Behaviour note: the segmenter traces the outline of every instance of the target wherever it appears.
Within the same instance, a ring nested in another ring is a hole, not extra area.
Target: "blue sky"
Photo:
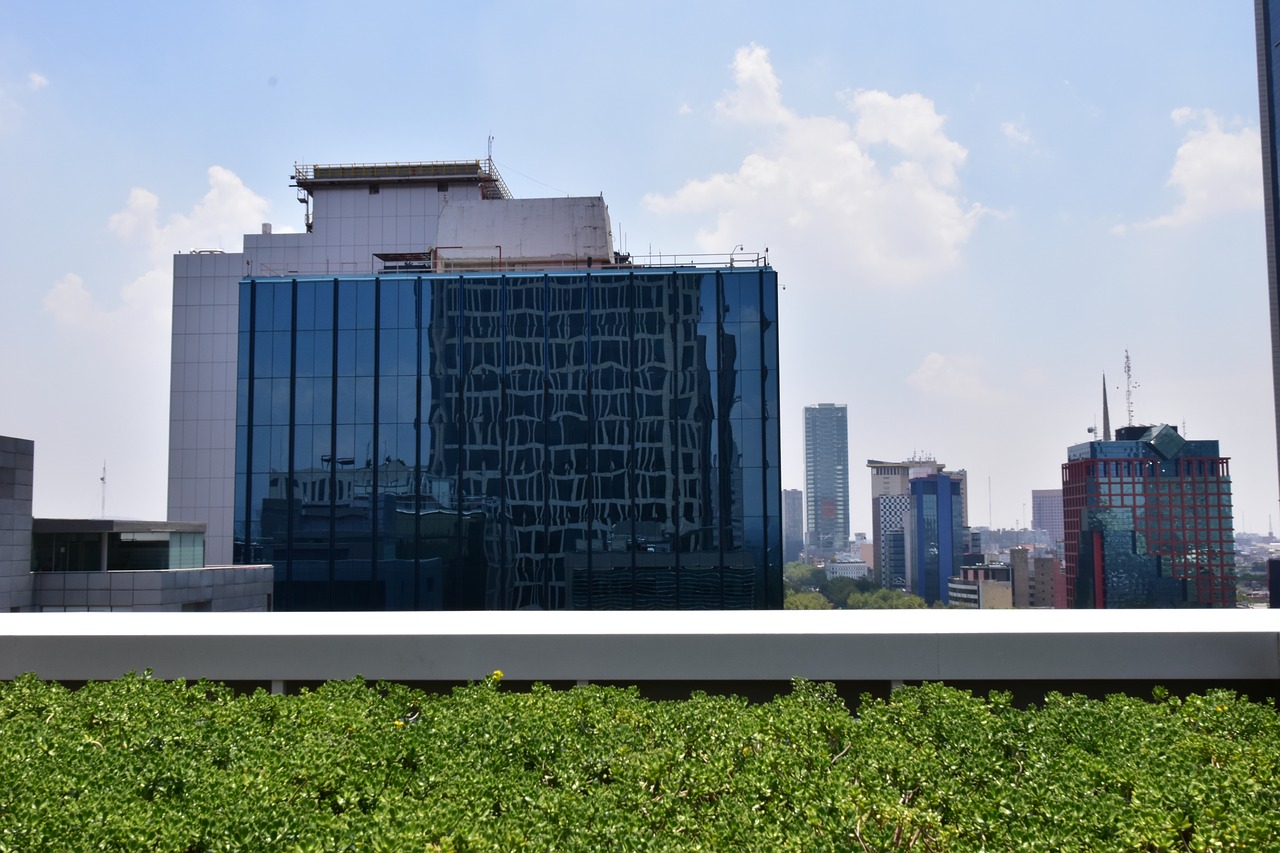
[[[107,514],[161,518],[165,515],[170,255],[195,248],[240,249],[240,235],[265,222],[299,229],[303,212],[288,184],[293,164],[480,158],[492,134],[494,158],[516,196],[605,194],[618,242],[634,254],[767,249],[781,279],[784,486],[802,487],[802,406],[816,402],[849,404],[854,529],[870,530],[865,459],[929,454],[970,474],[972,523],[1026,524],[1032,488],[1056,488],[1065,451],[1101,419],[1101,374],[1108,374],[1113,425],[1125,422],[1124,350],[1133,356],[1135,422],[1185,423],[1190,438],[1217,438],[1232,461],[1238,530],[1263,531],[1280,520],[1271,394],[1252,3],[649,3],[364,4],[85,4],[74,13],[46,4],[0,5],[0,432],[37,441],[36,514],[94,516],[100,511],[100,466],[108,464]]]

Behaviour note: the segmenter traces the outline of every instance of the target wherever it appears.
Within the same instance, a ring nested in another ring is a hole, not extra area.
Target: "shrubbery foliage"
[[[901,688],[886,702],[865,697],[856,716],[849,713],[831,686],[797,681],[792,693],[765,704],[697,694],[687,701],[649,702],[632,690],[592,686],[557,692],[538,685],[528,694],[502,690],[498,674],[440,697],[396,685],[337,682],[297,696],[237,695],[217,684],[169,683],[135,675],[73,691],[27,676],[0,687],[0,850],[547,850],[920,850],[1160,851],[1280,848],[1280,724],[1275,707],[1224,693],[1149,702],[1116,696],[1103,701],[1052,694],[1038,707],[1020,711],[1001,693],[983,699],[940,685]]]

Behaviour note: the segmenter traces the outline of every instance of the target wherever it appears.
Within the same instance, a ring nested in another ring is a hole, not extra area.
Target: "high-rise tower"
[[[1091,441],[1068,448],[1068,461],[1062,466],[1066,581],[1068,598],[1075,607],[1123,607],[1235,606],[1234,547],[1228,459],[1220,456],[1217,440],[1185,441],[1171,425],[1119,427],[1114,441]]]
[[[1280,450],[1280,229],[1280,153],[1277,149],[1280,139],[1276,124],[1280,117],[1280,44],[1276,41],[1280,35],[1280,0],[1255,0],[1256,33],[1265,209],[1266,255],[1272,347],[1273,388],[1276,416],[1277,446]]]
[[[809,553],[829,557],[846,548],[850,533],[849,500],[847,407],[843,404],[823,403],[805,407],[806,540]]]

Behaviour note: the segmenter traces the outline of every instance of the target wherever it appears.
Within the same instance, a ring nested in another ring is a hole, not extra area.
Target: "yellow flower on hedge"
[[[500,669],[496,669],[492,674],[492,678],[496,681],[500,681],[504,676],[504,672]]]
[[[406,724],[401,720],[396,720],[394,724],[397,727],[402,727]]]

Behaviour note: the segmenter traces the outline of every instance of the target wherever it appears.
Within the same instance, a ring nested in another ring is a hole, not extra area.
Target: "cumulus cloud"
[[[848,279],[890,285],[914,282],[952,268],[985,209],[965,201],[960,191],[958,174],[967,156],[966,148],[946,136],[943,118],[931,100],[919,94],[894,95],[874,90],[852,90],[838,96],[848,116],[800,116],[787,107],[767,50],[755,44],[739,49],[733,62],[734,86],[716,104],[716,114],[728,123],[765,127],[770,139],[745,157],[735,170],[692,180],[669,195],[649,194],[644,202],[654,213],[713,214],[714,222],[697,233],[702,251],[721,252],[738,243],[784,249],[791,256],[833,256],[829,283],[844,286]]]
[[[1137,229],[1167,228],[1191,225],[1234,211],[1260,209],[1263,202],[1259,130],[1250,126],[1234,131],[1227,130],[1219,117],[1211,111],[1181,107],[1170,114],[1175,125],[1187,127],[1166,184],[1179,193],[1182,201],[1171,211],[1158,217],[1128,226],[1120,225],[1112,229],[1113,233],[1124,234],[1131,227]]]
[[[1017,145],[1024,145],[1030,143],[1032,138],[1030,134],[1019,126],[1016,122],[1003,122],[1000,127],[1002,133],[1008,141]]]
[[[994,402],[999,393],[988,386],[983,377],[983,364],[979,359],[965,355],[946,355],[936,352],[930,352],[915,371],[908,376],[908,382],[920,391],[934,397],[975,402]]]
[[[119,299],[106,303],[96,299],[80,276],[70,272],[52,286],[43,303],[61,326],[83,330],[96,330],[105,335],[141,336],[165,343],[170,316],[172,254],[192,249],[239,243],[240,236],[251,231],[267,218],[268,202],[248,189],[236,174],[222,167],[213,166],[208,170],[209,190],[187,213],[174,213],[161,222],[159,198],[147,189],[133,188],[123,209],[110,216],[107,228],[121,239],[144,247],[149,269],[119,289]]]
[[[0,135],[6,134],[20,127],[26,114],[26,107],[30,94],[46,87],[49,83],[48,79],[40,73],[34,71],[27,74],[24,85],[14,80],[0,81]]]

